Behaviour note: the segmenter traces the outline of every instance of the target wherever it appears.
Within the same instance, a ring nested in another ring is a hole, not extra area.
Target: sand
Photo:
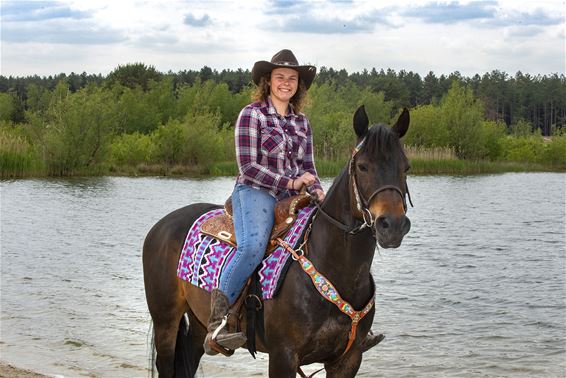
[[[0,378],[47,378],[48,376],[36,373],[30,370],[18,368],[4,362],[0,362]]]

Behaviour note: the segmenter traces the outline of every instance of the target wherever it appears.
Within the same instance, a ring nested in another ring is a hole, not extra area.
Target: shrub
[[[135,166],[144,163],[149,163],[151,154],[152,142],[150,136],[138,133],[131,134],[124,134],[120,135],[113,140],[110,146],[109,157],[109,162],[118,165],[126,165]]]

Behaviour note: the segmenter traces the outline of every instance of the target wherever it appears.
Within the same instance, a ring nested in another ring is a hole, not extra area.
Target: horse
[[[370,270],[377,244],[383,248],[398,248],[410,228],[410,221],[406,215],[409,195],[406,180],[409,163],[400,141],[409,128],[409,112],[405,107],[392,128],[379,124],[371,127],[363,105],[356,110],[353,119],[353,126],[358,143],[347,165],[335,179],[323,202],[318,204],[306,245],[310,262],[337,290],[353,309],[364,309],[364,317],[349,317],[334,303],[323,299],[307,273],[295,261],[291,264],[276,297],[263,302],[264,320],[264,333],[255,340],[258,351],[269,354],[268,371],[270,377],[295,377],[301,366],[322,362],[327,377],[354,377],[362,362],[362,343],[371,328],[375,311],[373,304],[375,286]],[[159,377],[194,377],[204,351],[203,344],[207,331],[206,326],[210,311],[210,293],[178,278],[176,272],[181,250],[188,230],[201,215],[220,206],[207,203],[195,203],[174,211],[158,221],[148,233],[143,246],[143,269],[146,298],[153,325],[153,353]]]

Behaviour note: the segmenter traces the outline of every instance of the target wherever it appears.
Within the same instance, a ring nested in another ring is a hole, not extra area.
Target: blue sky
[[[255,60],[269,60],[274,53],[283,48],[292,48],[300,62],[339,69],[344,68],[351,72],[374,68],[414,71],[422,75],[432,71],[440,75],[458,71],[464,75],[482,74],[497,69],[512,74],[518,72],[537,74],[564,73],[565,55],[565,1],[561,0],[411,1],[387,0],[373,1],[341,0],[312,1],[284,0],[246,1],[142,0],[53,0],[47,1],[1,0],[1,74],[19,76],[37,74],[42,76],[62,73],[108,73],[120,64],[139,62],[154,66],[162,72],[201,68],[206,65],[215,69],[251,68]]]

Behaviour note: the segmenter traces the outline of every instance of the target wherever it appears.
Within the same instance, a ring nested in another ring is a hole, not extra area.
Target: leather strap
[[[311,261],[305,257],[304,253],[299,254],[282,239],[278,238],[277,242],[289,252],[294,260],[298,262],[305,273],[309,275],[313,284],[322,297],[333,304],[343,313],[350,317],[351,321],[351,328],[349,334],[348,343],[345,350],[340,357],[344,356],[349,350],[355,341],[358,323],[367,315],[374,305],[375,301],[375,294],[361,311],[354,310],[353,306],[342,298],[334,286],[325,276],[318,272]]]

